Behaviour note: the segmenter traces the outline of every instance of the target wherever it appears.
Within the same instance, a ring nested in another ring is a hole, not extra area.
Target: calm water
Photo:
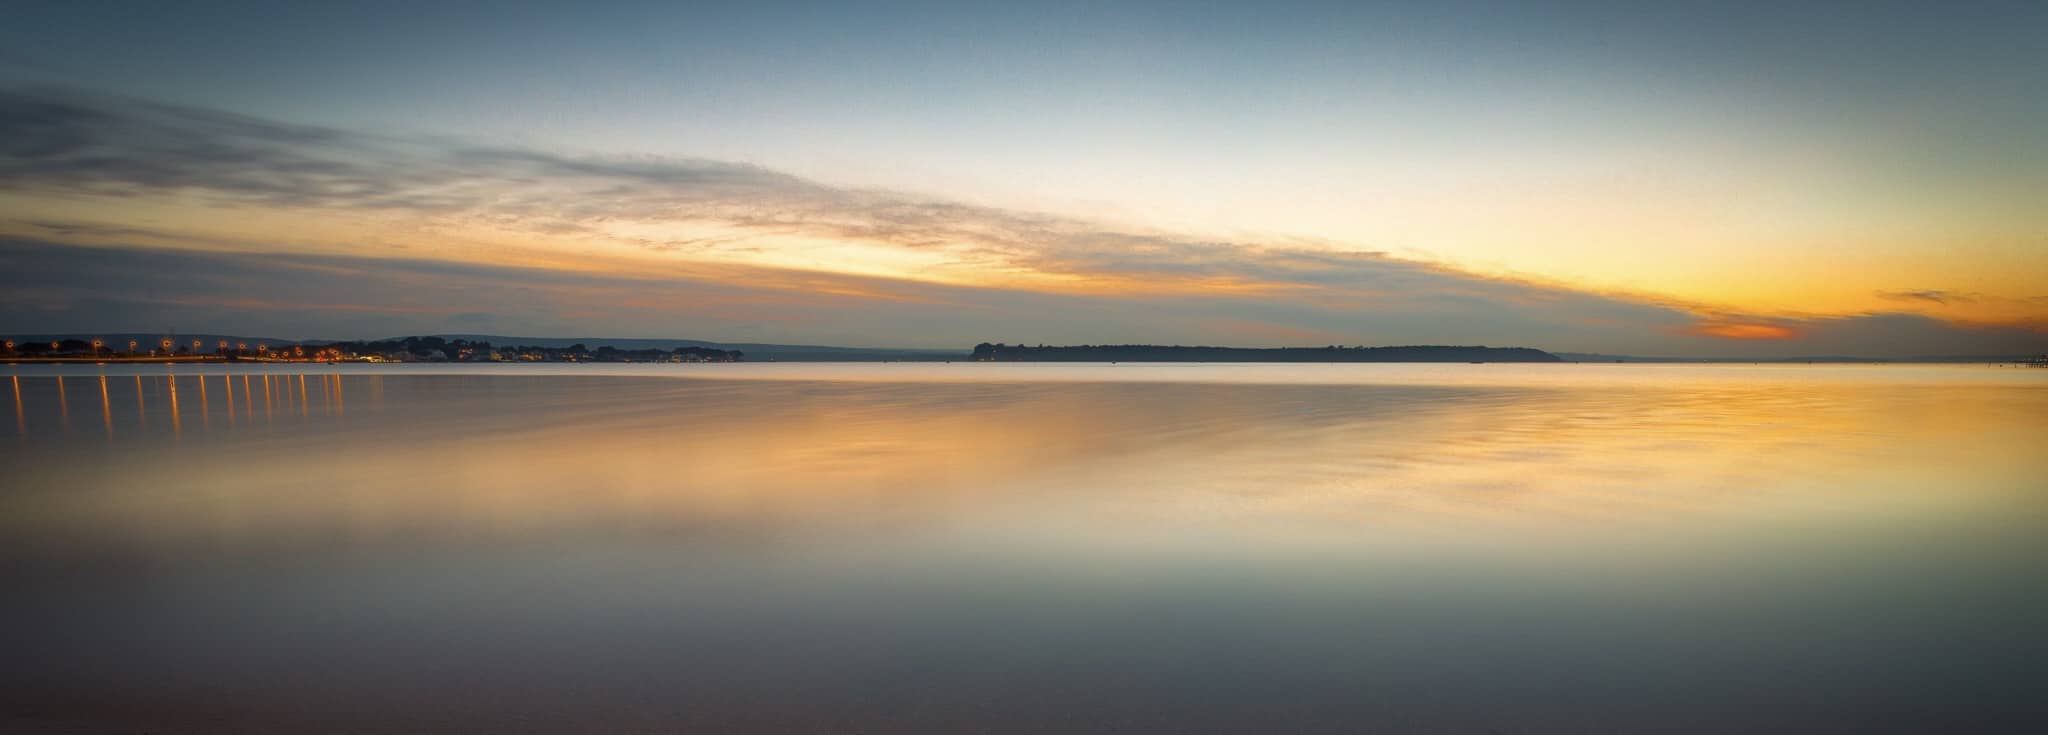
[[[1142,732],[1365,731],[1414,732],[2043,731],[2048,708],[2048,370],[1976,367],[1360,365],[887,365],[329,367],[318,370],[0,367],[10,427],[0,431],[0,642],[0,730],[78,732]]]

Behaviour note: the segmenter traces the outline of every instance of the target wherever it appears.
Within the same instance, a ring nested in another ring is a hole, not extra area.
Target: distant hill
[[[1519,347],[1501,348],[1478,346],[1426,346],[1243,348],[1203,346],[1118,345],[1042,346],[1009,345],[984,343],[976,346],[973,355],[976,360],[994,361],[1175,362],[1561,362],[1559,357],[1540,350]]]

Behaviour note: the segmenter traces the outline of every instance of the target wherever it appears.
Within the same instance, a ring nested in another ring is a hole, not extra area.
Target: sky
[[[2048,22],[2043,3],[743,3],[106,3],[10,2],[0,56],[0,333],[197,331],[295,338],[369,338],[417,333],[643,337],[961,349],[974,343],[1481,344],[1620,354],[1709,356],[2021,354],[2048,351]]]

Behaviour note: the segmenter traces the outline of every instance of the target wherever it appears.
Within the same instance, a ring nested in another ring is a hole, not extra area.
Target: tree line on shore
[[[1377,347],[1332,345],[1321,347],[1249,348],[1203,346],[1121,345],[1035,346],[982,343],[974,347],[973,359],[984,361],[1179,362],[1561,362],[1557,356],[1532,348],[1501,348],[1478,346],[1395,346]]]

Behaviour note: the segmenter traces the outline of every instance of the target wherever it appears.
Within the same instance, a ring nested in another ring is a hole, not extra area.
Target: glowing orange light
[[[1791,327],[1776,324],[1720,321],[1703,321],[1693,325],[1688,331],[1697,335],[1739,340],[1778,340],[1793,339],[1801,336],[1799,331]]]

